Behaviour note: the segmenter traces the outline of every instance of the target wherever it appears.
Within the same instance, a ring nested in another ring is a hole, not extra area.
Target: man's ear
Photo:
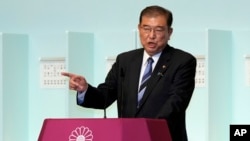
[[[169,41],[173,32],[173,28],[169,27],[168,32],[168,39]]]
[[[172,36],[173,30],[173,28],[171,27],[170,26],[168,31],[170,36],[171,34]]]
[[[140,29],[140,25],[139,23],[137,27],[138,29],[139,31]]]

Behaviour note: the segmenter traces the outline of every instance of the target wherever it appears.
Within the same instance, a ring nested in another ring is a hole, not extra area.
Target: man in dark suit
[[[77,104],[85,107],[103,109],[111,105],[117,99],[118,117],[129,118],[140,118],[138,117],[148,118],[167,119],[170,131],[173,141],[187,141],[187,137],[185,121],[185,112],[191,98],[194,88],[195,82],[194,82],[196,66],[196,59],[190,54],[181,50],[171,47],[168,43],[173,30],[171,26],[172,24],[172,13],[168,10],[159,6],[148,6],[141,12],[139,22],[138,29],[140,34],[140,38],[143,48],[138,49],[123,53],[117,56],[116,61],[113,65],[106,78],[104,83],[100,84],[98,87],[94,87],[87,83],[87,82],[83,76],[65,72],[61,74],[70,77],[69,88],[77,91]],[[147,62],[147,58],[151,58],[149,62]],[[147,69],[147,75],[143,74]],[[144,75],[148,77],[145,79]]]

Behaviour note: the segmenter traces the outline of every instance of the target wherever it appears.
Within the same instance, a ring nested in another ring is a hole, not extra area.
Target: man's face
[[[168,42],[172,33],[172,28],[168,27],[166,21],[165,16],[161,16],[151,17],[143,16],[142,19],[141,23],[138,26],[139,33],[140,37],[141,43],[143,47],[150,56],[154,55],[162,51]]]

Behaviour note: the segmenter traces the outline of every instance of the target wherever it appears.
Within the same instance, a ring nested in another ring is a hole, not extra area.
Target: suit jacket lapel
[[[170,47],[168,46],[166,46],[164,50],[163,50],[161,55],[156,65],[155,69],[154,69],[148,84],[145,92],[141,101],[141,105],[140,107],[144,107],[142,105],[143,105],[153,89],[157,87],[156,86],[159,81],[164,75],[164,74],[168,68],[170,59],[171,58],[171,54],[169,52]],[[140,110],[139,108],[138,111]]]

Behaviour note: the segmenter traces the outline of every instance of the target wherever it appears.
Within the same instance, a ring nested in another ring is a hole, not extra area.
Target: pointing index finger
[[[74,75],[72,73],[66,72],[61,72],[61,75],[69,77],[72,77]]]

